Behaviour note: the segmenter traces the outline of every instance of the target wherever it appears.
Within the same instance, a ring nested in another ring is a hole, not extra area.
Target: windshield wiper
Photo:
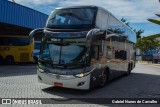
[[[42,63],[47,64],[45,63],[49,64],[52,64],[52,59],[48,57],[48,58],[41,57],[40,59],[39,57],[39,62]]]
[[[62,66],[67,67],[84,67],[86,65],[83,63],[77,62],[73,62],[71,63],[67,63],[62,65]]]

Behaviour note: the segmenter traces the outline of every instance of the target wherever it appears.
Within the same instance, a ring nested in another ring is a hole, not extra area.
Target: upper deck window
[[[72,8],[70,9],[57,9],[53,11],[48,20],[47,25],[46,27],[51,28],[57,28],[70,29],[81,28],[85,28],[92,27],[93,25],[95,10],[94,8]]]
[[[29,45],[29,42],[30,44],[29,38],[25,38],[15,37],[0,37],[0,46],[24,46]]]

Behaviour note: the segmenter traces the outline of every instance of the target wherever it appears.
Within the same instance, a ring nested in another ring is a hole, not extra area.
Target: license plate
[[[63,83],[54,82],[54,86],[61,87],[63,87]]]

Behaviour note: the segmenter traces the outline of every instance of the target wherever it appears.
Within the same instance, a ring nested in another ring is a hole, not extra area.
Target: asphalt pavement
[[[89,91],[85,91],[72,89],[62,88],[56,88],[52,86],[44,84],[38,83],[37,79],[36,70],[36,65],[28,64],[26,65],[1,65],[0,68],[0,98],[64,98],[62,99],[79,98],[75,100],[79,100],[80,104],[75,104],[65,105],[67,104],[59,105],[42,105],[47,107],[50,106],[86,106],[115,106],[119,107],[120,106],[124,106],[123,104],[119,105],[115,104],[109,105],[111,104],[94,104],[95,102],[94,100],[88,101],[83,99],[86,98],[138,98],[160,98],[160,66],[151,65],[145,64],[137,64],[136,67],[129,76],[122,76],[110,82],[103,88],[95,88]],[[23,105],[16,105],[16,106],[20,107]],[[129,105],[126,106],[135,106],[129,104]],[[138,106],[145,106],[138,104],[140,105],[135,105]],[[155,104],[154,105],[155,106],[160,106]],[[40,107],[36,105],[32,105],[38,107]],[[23,104],[24,107],[28,105],[24,105]],[[0,105],[1,106],[5,107],[3,106],[5,105]],[[149,106],[153,106],[153,105],[148,105]]]

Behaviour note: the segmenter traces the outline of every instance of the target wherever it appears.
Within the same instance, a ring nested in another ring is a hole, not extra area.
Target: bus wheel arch
[[[102,75],[100,87],[104,87],[109,79],[109,68],[107,66],[102,73]]]
[[[14,62],[14,57],[12,55],[8,55],[7,57],[6,55],[5,62],[8,64],[13,64]]]
[[[126,74],[127,76],[131,74],[132,67],[131,69],[132,64],[130,63],[129,62],[128,67]]]
[[[133,63],[130,64],[131,70],[133,69]]]

